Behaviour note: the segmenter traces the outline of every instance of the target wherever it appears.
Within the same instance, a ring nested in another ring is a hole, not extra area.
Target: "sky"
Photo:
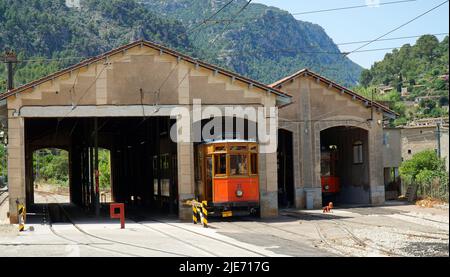
[[[372,40],[390,31],[445,1],[443,0],[411,0],[413,1],[394,4],[365,7],[361,8],[299,15],[294,16],[300,20],[315,23],[322,26],[335,43],[342,43],[358,41]],[[385,37],[390,38],[428,34],[449,33],[449,6],[448,1],[446,4]],[[395,2],[392,0],[316,0],[312,1],[306,0],[254,0],[253,2],[276,7],[293,13],[297,13],[344,7],[364,5],[376,2],[382,3]],[[393,50],[382,50],[384,51],[353,53],[348,57],[363,67],[368,68],[375,62],[383,59],[384,55]],[[407,43],[414,44],[417,38],[375,42],[361,50],[366,50],[384,48],[400,47]],[[341,51],[349,52],[364,44],[340,45]],[[446,35],[439,35],[439,40],[443,39]]]

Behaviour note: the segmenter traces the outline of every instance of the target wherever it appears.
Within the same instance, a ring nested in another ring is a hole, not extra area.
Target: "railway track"
[[[8,191],[0,191],[0,207],[9,199],[9,195]]]
[[[120,251],[110,249],[88,243],[84,243],[77,240],[72,239],[59,233],[53,228],[49,211],[48,206],[49,205],[45,205],[43,209],[43,212],[45,216],[44,219],[44,223],[48,224],[51,231],[54,235],[65,240],[75,244],[76,245],[83,245],[91,248],[109,252],[115,254],[119,254],[123,256],[131,256],[140,257],[131,253],[127,253]]]
[[[86,236],[114,244],[122,245],[128,247],[135,249],[137,249],[172,255],[180,257],[189,257],[183,254],[149,247],[144,246],[111,239],[89,233],[76,224],[69,215],[62,205],[55,203],[64,215],[68,222],[73,225],[75,229]],[[133,253],[110,249],[90,244],[85,244],[87,246],[108,251],[111,252],[116,253],[127,256],[134,256],[141,257],[141,255],[137,255]],[[75,243],[80,243],[80,242],[67,237],[58,233],[50,224],[50,229],[55,235],[67,240],[71,241]],[[52,222],[51,221],[51,217],[48,209],[48,205],[46,205],[47,209],[46,213],[48,214],[48,221]],[[52,197],[50,194],[45,197]]]
[[[146,247],[139,245],[132,244],[120,241],[113,240],[92,234],[84,230],[75,223],[73,221],[68,213],[61,204],[56,203],[54,204],[58,206],[65,216],[66,219],[79,231],[87,236],[109,242],[123,245],[153,251],[157,251],[162,253],[186,257],[187,255]],[[189,229],[184,227],[173,224],[153,218],[146,218],[144,219],[154,222],[160,223],[187,232],[191,235],[193,234],[202,238],[212,240],[251,253],[261,256],[268,257],[268,255],[259,252],[242,246],[237,244],[206,235],[200,234]],[[157,229],[142,223],[139,219],[135,218],[130,218],[128,215],[127,218],[146,228],[158,233],[163,234],[182,243],[191,247],[194,247],[197,251],[200,250],[208,254],[214,256],[218,255],[209,250],[192,243],[185,241],[174,236],[163,232]],[[49,197],[54,198],[52,193],[43,193],[39,192],[47,198]],[[129,253],[125,253],[123,254],[129,255]],[[56,230],[53,229],[52,232]],[[98,248],[97,246],[94,247]]]
[[[422,217],[418,216],[411,215],[403,213],[402,212],[401,216],[405,216],[413,218],[415,218],[423,220],[430,222],[442,224],[448,226],[449,222],[435,220]]]
[[[265,257],[269,257],[269,256],[265,254],[243,246],[217,238],[210,236],[206,234],[200,234],[188,228],[184,227],[174,224],[163,221],[153,218],[144,218],[147,220],[167,225],[177,229],[182,230],[192,235],[193,234],[197,236],[199,236],[203,239],[207,239],[212,240],[216,242],[219,242],[228,246],[229,246],[240,249],[241,250],[261,256]],[[138,221],[132,220],[142,225],[147,226]]]
[[[417,234],[407,233],[406,233],[395,231],[396,227],[388,225],[376,224],[371,224],[366,222],[362,222],[353,220],[348,222],[348,223],[356,225],[360,225],[374,227],[380,227],[390,229],[392,229],[392,232],[397,234],[404,235],[408,235],[417,237],[430,238],[437,238],[435,239],[441,238],[436,236],[445,236],[448,240],[448,233],[440,232],[434,232],[426,231],[428,232],[418,231],[417,230],[413,231]],[[416,233],[422,233],[425,235],[418,234]],[[435,235],[434,237],[429,235]]]
[[[140,220],[132,217],[128,217],[127,215],[127,218],[133,221],[143,227],[151,230],[154,232],[158,233],[175,240],[183,244],[193,248],[196,250],[200,249],[202,251],[207,254],[217,257],[217,255],[213,252],[209,250],[197,245],[178,238],[178,237],[171,235],[156,228],[154,228],[138,221]]]
[[[354,256],[353,252],[348,252],[338,248],[334,246],[335,242],[330,242],[326,237],[319,224],[315,223],[314,222],[314,227],[322,242],[324,242],[328,247],[345,256]],[[274,229],[278,231],[281,231],[288,234],[294,235],[302,239],[305,237],[298,233],[283,229],[283,228],[278,227],[262,222],[254,222],[264,226],[267,227]],[[283,238],[282,239],[288,240],[290,239]],[[246,221],[250,222],[250,220],[243,220]],[[249,229],[251,228],[246,228]]]
[[[388,256],[404,256],[391,250],[386,249],[382,246],[378,245],[371,240],[372,244],[370,244],[360,238],[352,232],[348,226],[342,222],[330,218],[325,216],[313,214],[308,214],[307,216],[315,218],[326,219],[330,221],[337,227],[348,235],[349,239],[355,243],[354,248],[363,250],[370,249],[384,254]],[[328,240],[321,230],[319,223],[313,222],[319,235],[327,245],[332,246],[332,244]],[[295,213],[289,213],[285,212],[285,216],[293,217],[299,219],[304,219],[297,216],[299,215]],[[348,247],[348,246],[341,244],[343,246]],[[336,243],[335,241],[332,243]],[[335,249],[335,247],[332,248]],[[342,252],[344,251],[339,251]]]

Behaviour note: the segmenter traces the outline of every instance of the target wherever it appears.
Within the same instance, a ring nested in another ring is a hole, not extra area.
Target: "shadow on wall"
[[[343,185],[340,193],[338,197],[338,203],[353,204],[369,204],[370,200],[369,196],[370,194],[368,188],[364,188],[363,186],[347,186]]]

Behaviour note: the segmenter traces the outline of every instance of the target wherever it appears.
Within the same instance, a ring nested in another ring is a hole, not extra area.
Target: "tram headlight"
[[[329,185],[326,185],[325,187],[325,191],[326,189],[328,192],[329,188]]]
[[[242,197],[243,196],[243,192],[239,187],[236,191],[236,196],[238,197]]]

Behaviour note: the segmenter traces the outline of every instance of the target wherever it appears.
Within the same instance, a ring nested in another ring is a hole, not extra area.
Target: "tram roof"
[[[217,140],[203,141],[202,144],[211,144],[228,143],[257,143],[257,141],[256,140],[252,140],[234,139],[220,139],[222,140]]]

